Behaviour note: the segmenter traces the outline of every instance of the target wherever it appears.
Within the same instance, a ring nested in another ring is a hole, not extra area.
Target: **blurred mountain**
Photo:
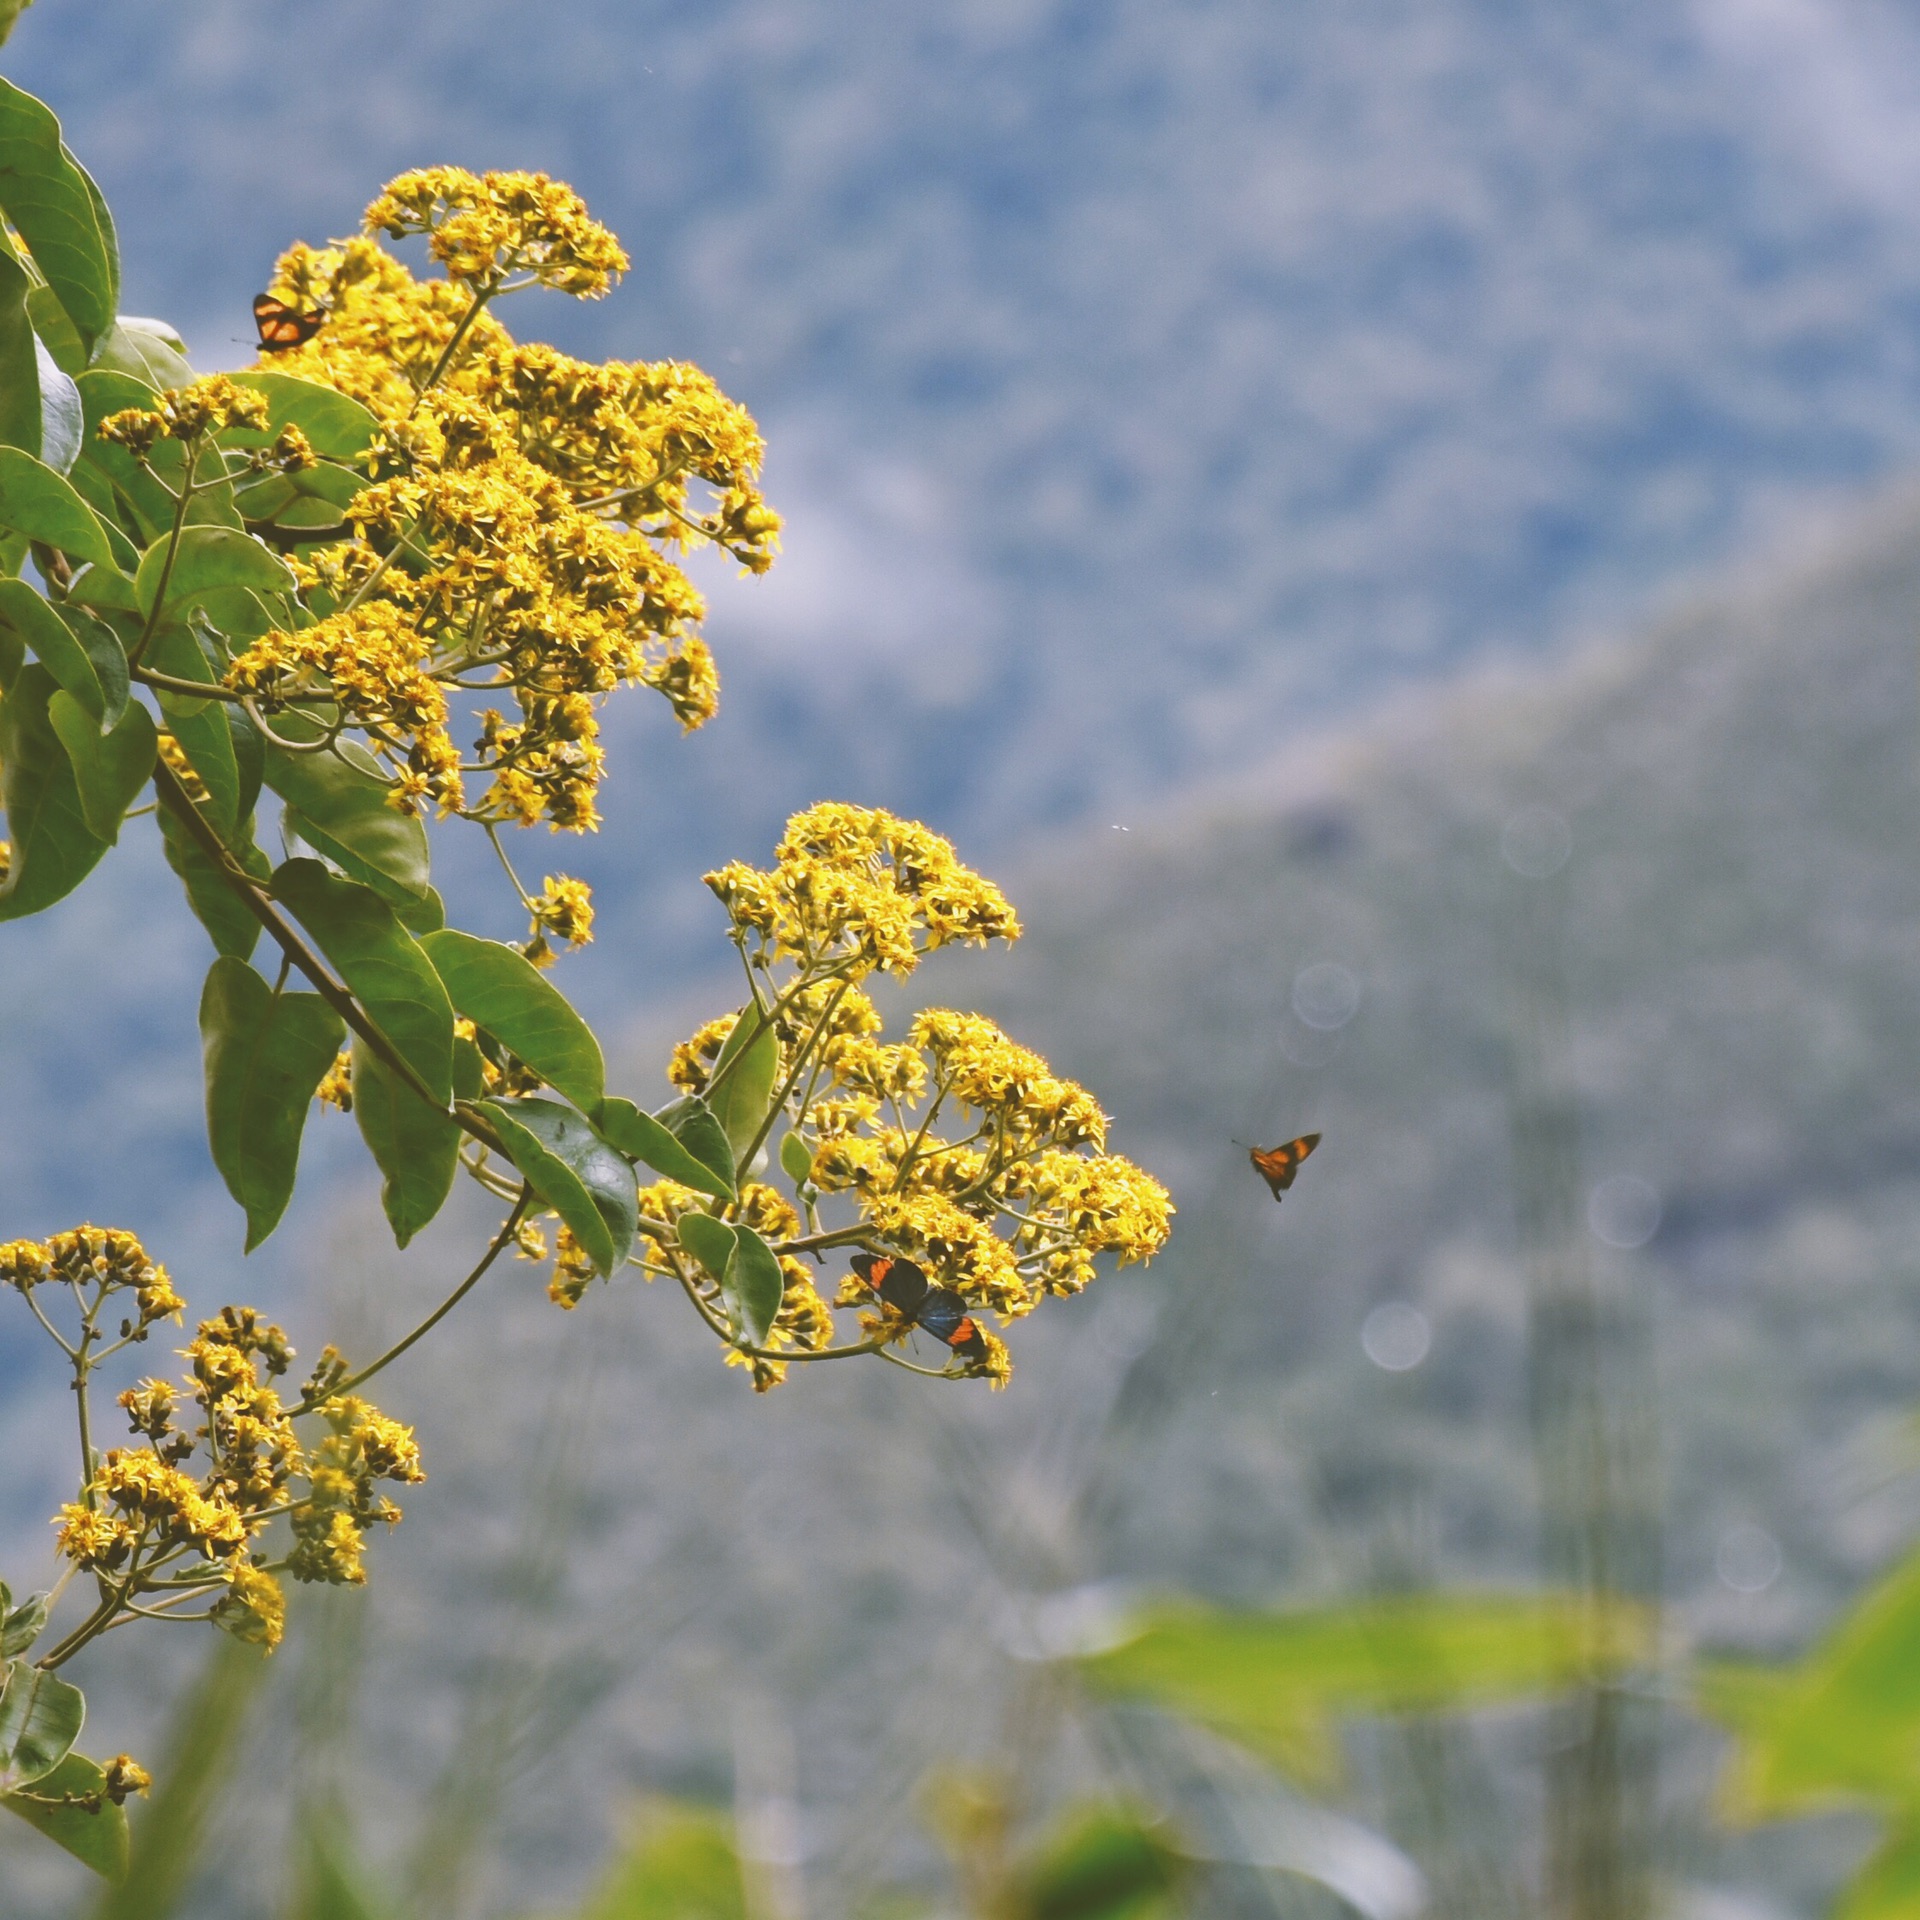
[[[1101,1592],[1184,1588],[1251,1602],[1420,1580],[1526,1582],[1536,1564],[1522,1272],[1513,1225],[1514,984],[1523,928],[1554,922],[1577,1073],[1595,1285],[1637,1317],[1658,1396],[1666,1585],[1679,1644],[1786,1649],[1912,1538],[1920,1509],[1911,1414],[1920,1385],[1920,799],[1920,503],[1896,500],[1862,532],[1557,667],[1492,671],[1308,743],[1183,805],[1133,810],[1035,853],[1013,888],[1032,931],[1012,957],[944,956],[922,976],[929,995],[990,1009],[1108,1102],[1117,1144],[1170,1177],[1183,1213],[1170,1254],[1016,1330],[1017,1379],[1002,1399],[873,1370],[824,1368],[756,1401],[671,1300],[623,1285],[559,1316],[518,1266],[450,1322],[446,1345],[391,1375],[383,1400],[421,1425],[434,1478],[377,1561],[352,1780],[374,1853],[431,1875],[461,1832],[498,1843],[466,1911],[512,1912],[582,1883],[629,1790],[726,1791],[735,1775],[784,1779],[822,1913],[880,1872],[924,1872],[912,1788],[926,1765],[1004,1743],[1034,1671],[1013,1657],[1099,1613]],[[347,1215],[294,1222],[288,1307],[302,1341],[345,1310],[362,1349],[413,1317],[481,1223],[463,1212],[404,1263],[378,1244],[370,1177],[356,1169],[335,1188]],[[1678,1742],[1671,1825],[1687,1871],[1809,1912],[1859,1839],[1843,1828],[1739,1845],[1704,1837],[1711,1749]],[[272,1717],[198,1911],[259,1910],[289,1734]],[[102,1739],[137,1741],[192,1649],[104,1651]],[[51,1485],[55,1389],[10,1395],[8,1441],[20,1492]],[[1278,1209],[1233,1146],[1313,1128],[1327,1139]],[[25,1834],[0,1833],[8,1889],[64,1884]],[[644,1089],[674,1031],[667,1015],[626,1049],[626,1081]],[[1069,1736],[1043,1750],[1056,1780],[1084,1779],[1090,1750]],[[417,1843],[421,1809],[438,1806],[440,1841]]]

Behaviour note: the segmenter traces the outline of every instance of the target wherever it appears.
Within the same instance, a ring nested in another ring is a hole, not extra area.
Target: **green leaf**
[[[61,687],[72,693],[97,723],[105,709],[105,695],[89,652],[50,604],[23,580],[0,580],[0,626],[14,633]]]
[[[286,425],[297,425],[318,455],[334,462],[351,462],[371,447],[379,434],[379,423],[369,410],[339,391],[298,377],[270,371],[245,371],[232,376],[237,384],[260,392],[269,400],[269,418],[264,430],[232,429],[219,436],[223,445],[260,448],[271,444]]]
[[[639,1161],[665,1177],[724,1201],[736,1197],[732,1179],[694,1155],[685,1142],[654,1116],[642,1112],[624,1098],[611,1097],[601,1101],[591,1114],[597,1129],[607,1141],[632,1160]],[[710,1130],[709,1149],[729,1158],[723,1134],[708,1115]]]
[[[81,608],[63,604],[56,610],[88,656],[104,702],[99,724],[104,729],[115,726],[126,709],[131,691],[130,667],[124,645],[112,626]]]
[[[183,883],[192,910],[210,936],[218,952],[244,961],[252,955],[261,933],[261,924],[170,809],[162,806],[158,815],[166,861]],[[252,839],[252,821],[248,822],[244,845],[229,836],[228,843],[249,873],[265,887],[271,878],[271,864]]]
[[[382,1207],[401,1248],[436,1216],[449,1193],[457,1171],[461,1129],[451,1117],[430,1107],[355,1035],[352,1046],[353,1113],[360,1132],[383,1175]]]
[[[139,618],[139,606],[131,573],[117,565],[99,566],[89,564],[76,573],[67,591],[66,604]],[[133,551],[129,565],[137,565],[137,551]]]
[[[723,1288],[736,1326],[754,1346],[763,1345],[781,1306],[785,1282],[779,1262],[764,1239],[751,1226],[735,1225],[736,1246],[723,1277]]]
[[[129,703],[112,732],[103,737],[94,722],[72,695],[62,690],[52,695],[48,708],[49,719],[67,753],[75,776],[85,825],[96,838],[115,845],[124,815],[152,774],[157,748],[157,730],[145,707],[137,703]]]
[[[1339,1765],[1332,1723],[1339,1714],[1459,1711],[1496,1702],[1550,1696],[1594,1674],[1616,1673],[1647,1657],[1651,1635],[1647,1614],[1624,1603],[1596,1621],[1577,1599],[1560,1596],[1437,1594],[1348,1601],[1331,1607],[1268,1613],[1220,1613],[1193,1608],[1164,1612],[1119,1646],[1082,1659],[1081,1675],[1097,1692],[1144,1700],[1166,1712],[1198,1721],[1264,1754],[1283,1770],[1313,1785],[1330,1783]]]
[[[232,837],[239,823],[242,784],[234,742],[223,706],[160,689],[157,696],[168,728],[207,790],[208,798],[201,808],[225,840]]]
[[[286,1912],[287,1920],[390,1920],[393,1910],[375,1891],[353,1845],[347,1819],[337,1807],[310,1810],[303,1820],[293,1892]]]
[[[1888,1808],[1920,1804],[1920,1553],[1915,1552],[1872,1586],[1801,1660],[1783,1668],[1724,1662],[1703,1668],[1695,1682],[1700,1704],[1739,1735],[1739,1753],[1728,1782],[1731,1797],[1754,1816],[1784,1815],[1848,1799]]]
[[[732,1198],[736,1190],[737,1175],[733,1153],[725,1132],[700,1095],[688,1095],[657,1111],[652,1117],[668,1129],[687,1151],[725,1186],[724,1197]],[[706,1182],[689,1180],[685,1183],[711,1191]]]
[[[418,898],[396,888],[390,900],[402,925],[418,937],[438,932],[446,926],[445,903],[437,890],[430,886]],[[294,815],[293,819],[298,822],[300,816]]]
[[[1122,1807],[1093,1805],[1068,1816],[1048,1838],[1039,1858],[1023,1862],[1018,1872],[1019,1890],[1013,1910],[1024,1920],[1169,1920],[1186,1867],[1158,1830]]]
[[[292,626],[291,603],[283,596],[267,597],[252,589],[226,588],[210,590],[199,596],[194,623],[204,631],[210,629],[224,645],[213,648],[211,663],[215,672],[223,671],[226,659],[271,628]]]
[[[195,376],[179,335],[166,323],[136,316],[120,315],[95,352],[90,370],[110,371],[141,380],[157,390],[189,386]]]
[[[486,1062],[476,1043],[465,1036],[456,1035],[454,1046],[454,1091],[456,1101],[476,1102],[484,1097],[486,1090]]]
[[[159,394],[145,381],[96,365],[76,379],[83,410],[84,429],[82,453],[71,475],[74,485],[100,510],[105,511],[97,492],[103,488],[141,547],[162,535],[171,525],[175,503],[158,479],[120,446],[99,439],[98,427],[106,416],[131,408],[151,410],[159,404]],[[177,475],[184,457],[177,445],[170,443],[155,454],[169,462]],[[131,561],[122,555],[119,565],[130,573],[138,567],[137,554]],[[193,518],[200,504],[198,499],[189,506],[189,519]]]
[[[243,708],[227,703],[222,709],[229,731],[239,783],[236,813],[244,818],[254,813],[263,782],[265,743],[257,727]]]
[[[342,1018],[318,993],[275,991],[245,962],[223,956],[215,960],[204,985],[199,1014],[204,1053],[208,1126],[213,1161],[249,1222],[245,1251],[252,1252],[277,1226],[293,1193],[304,1123],[315,1091],[336,1058],[347,1032]]]
[[[475,1022],[584,1112],[593,1113],[604,1093],[604,1061],[596,1037],[564,997],[516,948],[451,929],[427,935],[421,943],[445,984],[456,1011]]]
[[[0,79],[0,206],[25,242],[41,274],[57,296],[89,355],[113,322],[117,293],[117,249],[99,192],[62,143],[58,120],[41,101]]]
[[[600,1139],[583,1117],[558,1103],[539,1099],[493,1100],[481,1104],[497,1125],[514,1164],[541,1199],[561,1217],[604,1278],[628,1258],[637,1231],[638,1211],[633,1168]]]
[[[0,1659],[11,1659],[27,1651],[44,1627],[50,1611],[50,1596],[46,1593],[33,1594],[16,1608],[11,1605],[11,1596],[0,1582]]]
[[[150,616],[164,593],[164,618],[182,619],[193,602],[212,591],[228,588],[251,588],[270,593],[289,593],[296,586],[290,570],[266,546],[236,527],[190,526],[183,531],[169,567],[169,534],[156,538],[143,555],[136,576],[136,589],[142,612]]]
[[[657,1803],[646,1809],[629,1840],[578,1915],[576,1920],[749,1920],[749,1910],[731,1822],[716,1810],[691,1804]]]
[[[83,433],[83,413],[77,387],[36,334],[36,366],[41,412],[40,456],[50,468],[64,475],[73,465],[80,450]]]
[[[369,888],[333,874],[317,861],[302,858],[285,861],[273,874],[272,891],[310,933],[370,1017],[421,1078],[436,1103],[443,1106],[451,1100],[453,1010],[444,986],[421,946],[402,928],[391,907]]]
[[[1910,1809],[1888,1834],[1856,1878],[1846,1887],[1831,1911],[1831,1920],[1909,1920],[1920,1911],[1920,1818]]]
[[[9,1793],[39,1780],[67,1756],[85,1719],[85,1700],[79,1689],[55,1675],[20,1659],[4,1668],[4,1681],[0,1683],[0,1794]]]
[[[756,1003],[743,1010],[720,1053],[705,1095],[709,1107],[725,1133],[737,1168],[766,1120],[779,1068],[779,1045],[771,1022]]]
[[[20,918],[45,909],[76,888],[107,851],[107,843],[88,828],[74,769],[49,717],[48,704],[58,685],[42,665],[23,665],[0,705],[0,799],[4,799],[11,850],[9,869],[0,890],[0,920]]]
[[[415,814],[397,812],[389,803],[393,785],[371,754],[355,743],[342,741],[331,751],[296,752],[268,743],[263,774],[267,785],[294,809],[296,830],[304,841],[360,881],[392,900],[396,892],[422,899],[428,890],[430,855],[425,827]]]
[[[76,378],[86,368],[86,350],[57,296],[49,285],[35,285],[27,295],[27,306],[36,333],[61,371]]]
[[[814,1155],[797,1133],[789,1132],[782,1139],[779,1151],[779,1158],[782,1168],[797,1187],[811,1181],[814,1165]]]
[[[33,282],[9,248],[0,244],[0,444],[38,455],[42,425],[38,372],[38,347],[27,304]]]
[[[0,447],[0,525],[25,533],[32,539],[59,550],[76,559],[111,568],[114,555],[104,526],[67,478],[17,445]]]
[[[216,673],[199,639],[185,624],[163,621],[149,636],[143,658],[144,666],[192,684],[214,686]],[[167,711],[171,714],[195,715],[205,710],[215,696],[166,691]]]
[[[738,1243],[736,1228],[704,1212],[682,1215],[677,1224],[679,1242],[714,1278],[724,1282]]]
[[[0,1795],[0,1803],[111,1884],[123,1883],[128,1871],[129,1839],[124,1808],[103,1800],[97,1812],[66,1803],[67,1797],[101,1794],[105,1784],[105,1772],[93,1761],[72,1753],[34,1784],[28,1793]]]

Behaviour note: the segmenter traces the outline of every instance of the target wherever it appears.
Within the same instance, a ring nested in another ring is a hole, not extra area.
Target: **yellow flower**
[[[427,234],[430,251],[456,281],[494,285],[520,272],[540,283],[584,298],[600,298],[631,262],[610,231],[589,218],[583,201],[569,188],[538,173],[492,172],[479,176],[451,166],[417,169],[392,180],[366,211],[365,228],[395,237]]]
[[[341,1051],[316,1088],[315,1098],[322,1104],[332,1106],[344,1113],[351,1112],[353,1104],[351,1053]]]
[[[569,1311],[579,1303],[595,1276],[595,1268],[591,1257],[572,1234],[571,1229],[562,1224],[557,1229],[555,1268],[548,1287],[549,1300]]]
[[[230,1565],[224,1572],[228,1590],[213,1610],[214,1623],[235,1637],[273,1651],[284,1637],[285,1597],[282,1587],[271,1575],[243,1560]]]
[[[63,1505],[55,1516],[58,1527],[57,1551],[81,1568],[114,1571],[124,1563],[138,1537],[137,1531],[118,1517],[90,1509],[80,1502]]]
[[[265,425],[270,411],[265,396],[222,375],[211,375],[182,388],[164,390],[158,410],[127,409],[108,416],[99,423],[99,437],[123,447],[144,461],[163,437],[186,442],[233,427],[257,430]]]
[[[532,933],[537,937],[548,932],[572,947],[591,943],[593,918],[591,889],[586,882],[562,876],[548,875],[545,880],[543,892],[531,902]]]
[[[121,1805],[135,1794],[146,1796],[151,1786],[151,1776],[147,1770],[124,1752],[110,1759],[103,1768],[102,1794],[115,1805]]]
[[[947,944],[1018,938],[1018,918],[1000,890],[959,862],[950,843],[921,825],[879,810],[825,802],[790,818],[770,874],[736,862],[706,875],[706,883],[725,906],[741,937],[753,936],[766,958],[793,958],[809,966],[836,960],[847,978],[857,979],[875,970],[909,975],[924,954]]]
[[[14,1287],[23,1293],[54,1278],[50,1253],[43,1244],[28,1240],[14,1240],[0,1245],[0,1282]]]

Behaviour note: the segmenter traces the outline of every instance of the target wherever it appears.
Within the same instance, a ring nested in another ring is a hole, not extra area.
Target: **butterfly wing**
[[[986,1347],[961,1295],[951,1288],[934,1287],[929,1290],[918,1317],[918,1325],[962,1357],[977,1360],[986,1358]]]
[[[864,1254],[854,1255],[850,1264],[861,1280],[886,1303],[909,1320],[916,1319],[931,1289],[923,1269],[913,1262],[897,1258]]]
[[[1267,1183],[1277,1203],[1294,1182],[1300,1166],[1321,1142],[1322,1134],[1315,1132],[1269,1149],[1249,1149],[1250,1163]]]
[[[261,293],[254,298],[252,305],[261,351],[269,353],[286,351],[303,344],[316,335],[325,317],[323,310],[303,311],[267,293]]]

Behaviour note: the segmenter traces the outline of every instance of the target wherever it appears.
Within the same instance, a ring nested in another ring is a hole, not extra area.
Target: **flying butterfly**
[[[253,299],[252,308],[259,337],[259,350],[264,353],[285,352],[304,344],[317,334],[326,317],[325,309],[302,310],[264,291]]]
[[[978,1363],[987,1359],[987,1346],[960,1293],[950,1288],[931,1284],[922,1268],[910,1260],[862,1253],[854,1256],[850,1264],[863,1283],[910,1324],[927,1331],[961,1357]]]
[[[1302,1163],[1316,1149],[1323,1136],[1316,1131],[1270,1149],[1248,1148],[1250,1162],[1255,1170],[1266,1182],[1276,1202],[1281,1200],[1285,1191],[1292,1186]]]

